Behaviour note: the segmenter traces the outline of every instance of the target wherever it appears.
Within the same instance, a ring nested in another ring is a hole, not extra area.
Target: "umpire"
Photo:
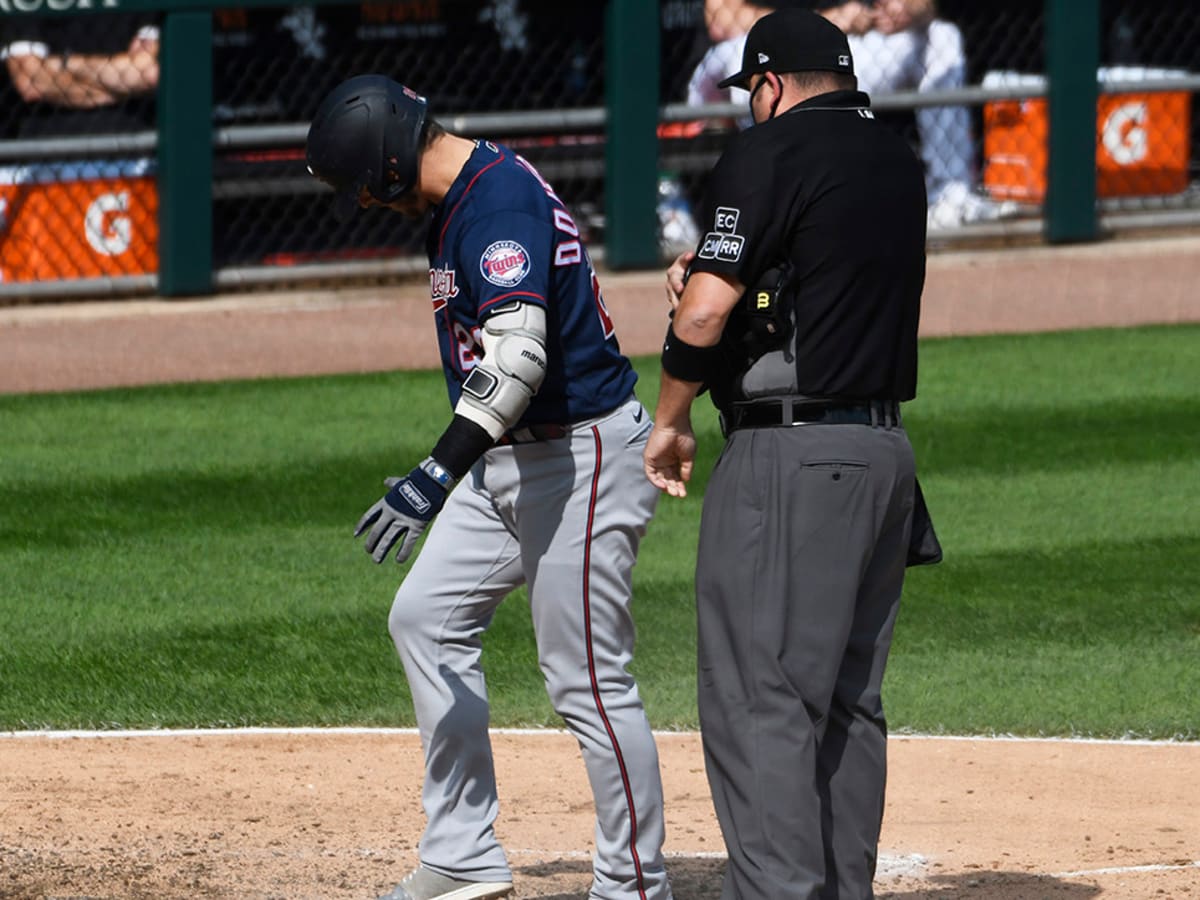
[[[735,136],[712,172],[701,225],[708,229],[696,252],[682,255],[668,271],[668,291],[675,308],[662,355],[662,384],[653,431],[643,457],[648,478],[661,490],[683,497],[696,450],[689,409],[703,385],[712,393],[727,441],[705,493],[696,574],[699,645],[699,710],[708,777],[729,858],[721,900],[870,899],[884,805],[886,729],[880,691],[907,564],[917,496],[913,452],[898,407],[915,396],[919,305],[924,280],[926,201],[921,163],[902,139],[874,120],[868,96],[858,91],[848,42],[839,28],[807,9],[785,9],[761,18],[748,34],[741,70],[721,84],[747,88],[755,125]]]

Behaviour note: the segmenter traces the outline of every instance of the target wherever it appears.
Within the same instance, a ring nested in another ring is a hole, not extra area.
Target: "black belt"
[[[892,428],[901,425],[899,403],[895,401],[868,401],[856,402],[787,397],[740,402],[734,403],[720,414],[722,432],[726,435],[738,429],[823,424],[853,424]]]
[[[502,446],[560,439],[566,437],[570,430],[569,426],[560,424],[532,424],[530,425],[511,429],[503,435],[496,442],[496,446]]]

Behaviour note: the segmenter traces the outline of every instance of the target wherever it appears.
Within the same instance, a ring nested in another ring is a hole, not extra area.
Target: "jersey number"
[[[547,195],[561,207],[553,210],[555,229],[569,238],[556,246],[555,253],[555,265],[559,267],[578,264],[584,260],[584,254],[579,229],[563,203],[550,186],[531,164],[518,154],[515,159],[540,183]],[[594,300],[605,338],[611,338],[615,331],[611,317],[602,296],[598,279],[589,262],[592,291]]]
[[[456,346],[460,369],[463,374],[467,374],[479,363],[483,356],[480,328],[477,326],[469,330],[457,321],[453,322],[452,331]]]
[[[557,231],[573,239],[557,244],[555,252],[555,265],[559,267],[576,264],[582,260],[582,245],[579,239],[580,234],[577,226],[568,212],[562,208],[555,208],[553,212],[555,227]]]
[[[598,278],[593,268],[591,271],[591,284],[598,315],[602,325],[605,338],[611,338],[615,331],[612,319],[603,299]]]

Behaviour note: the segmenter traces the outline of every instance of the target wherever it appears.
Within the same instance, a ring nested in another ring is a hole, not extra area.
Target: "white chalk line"
[[[1076,878],[1106,875],[1117,875],[1150,872],[1177,871],[1196,868],[1200,868],[1200,861],[1194,861],[1190,863],[1176,864],[1155,864],[1121,867],[1110,867],[1088,870],[1054,873],[1049,877],[1058,878]]]
[[[1200,860],[1187,863],[1123,866],[1045,873],[1034,871],[1021,871],[1021,875],[1031,878],[1076,879],[1114,875],[1148,874],[1200,869]],[[891,880],[906,877],[924,878],[928,873],[929,857],[919,854],[892,854],[880,852],[876,873],[876,880]],[[515,859],[533,859],[546,864],[564,860],[590,861],[594,856],[592,850],[563,850],[559,849],[505,848],[506,856]],[[724,851],[666,851],[662,854],[666,860],[684,861],[689,860],[723,861],[728,858]],[[225,858],[274,857],[286,857],[303,860],[314,858],[313,854],[302,851],[242,851],[221,853]],[[358,848],[350,853],[357,858],[373,858],[392,855],[394,851],[369,848]],[[325,850],[319,856],[334,858],[349,854]],[[67,856],[90,851],[65,850],[61,854]],[[973,873],[984,878],[990,872],[983,870]]]
[[[919,875],[926,865],[928,859],[918,854],[897,855],[881,853],[878,860],[876,878],[883,879]],[[561,851],[551,851],[527,849],[505,849],[506,854],[511,857],[534,857],[559,860],[591,860],[592,852],[583,850]],[[663,852],[665,860],[706,860],[723,861],[728,858],[724,851],[668,851]]]
[[[1200,868],[1200,860],[1188,863],[1176,864],[1151,864],[1117,867],[1112,867],[1051,873],[1040,876],[1058,879],[1087,878],[1099,876],[1178,871]],[[897,855],[881,853],[877,862],[876,879],[882,879],[917,876],[923,875],[930,859],[920,854]],[[546,851],[526,850],[508,850],[510,856],[550,856],[562,859],[591,859],[589,851],[571,851],[551,853]],[[728,854],[718,851],[699,852],[679,851],[665,851],[664,856],[667,860],[678,859],[726,860]],[[1022,873],[1038,878],[1039,872]]]
[[[256,727],[106,730],[37,730],[0,732],[0,739],[92,739],[115,738],[256,736],[322,736],[326,735],[395,736],[416,736],[420,732],[414,728],[337,726],[333,727],[301,726],[297,727]],[[1177,746],[1200,747],[1200,742],[1170,739],[1063,737],[1048,736],[992,735],[955,735],[894,733],[889,737],[893,741],[940,741],[1089,744],[1124,746]],[[571,734],[564,729],[540,728],[490,728],[492,735],[529,736],[562,736]],[[661,738],[698,736],[698,732],[678,730],[655,730],[654,736]]]

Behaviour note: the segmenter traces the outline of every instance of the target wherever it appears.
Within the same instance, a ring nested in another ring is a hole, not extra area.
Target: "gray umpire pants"
[[[861,900],[872,897],[886,777],[886,727],[880,692],[903,582],[914,495],[915,464],[904,429],[838,424],[739,430],[731,434],[705,494],[697,566],[699,712],[709,782],[729,857],[721,900]]]

